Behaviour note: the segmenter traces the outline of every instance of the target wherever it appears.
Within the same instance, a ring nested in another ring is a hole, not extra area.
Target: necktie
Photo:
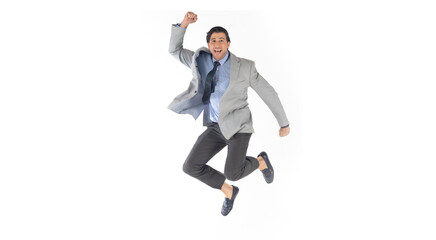
[[[202,100],[204,104],[208,104],[210,101],[211,92],[212,94],[214,91],[215,84],[213,84],[213,79],[216,72],[217,68],[220,64],[217,60],[216,62],[215,60],[214,67],[208,74],[206,78],[204,94]]]

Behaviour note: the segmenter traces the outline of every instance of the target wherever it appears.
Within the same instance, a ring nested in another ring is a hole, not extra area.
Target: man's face
[[[225,33],[221,32],[217,32],[219,33],[214,33],[212,34],[209,42],[208,43],[208,47],[212,54],[214,58],[218,61],[222,59],[226,56],[228,49],[231,43],[227,41]]]

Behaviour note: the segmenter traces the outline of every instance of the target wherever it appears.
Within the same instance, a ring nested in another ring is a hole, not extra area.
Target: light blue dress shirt
[[[228,51],[226,56],[219,61],[221,66],[218,66],[217,70],[214,77],[214,82],[216,82],[215,91],[211,94],[210,101],[208,108],[207,109],[210,111],[206,111],[202,114],[209,114],[208,120],[214,122],[218,122],[219,111],[219,107],[220,101],[229,84],[230,80],[230,55]],[[207,74],[213,69],[215,60],[211,54],[206,52],[201,52],[197,59],[197,64],[202,81],[204,85]]]

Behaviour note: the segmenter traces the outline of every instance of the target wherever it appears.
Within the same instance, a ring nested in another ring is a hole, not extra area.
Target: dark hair
[[[211,36],[214,33],[221,33],[219,32],[225,33],[227,41],[230,42],[229,34],[228,33],[226,29],[222,27],[218,26],[211,28],[209,32],[208,32],[206,37],[207,43],[209,43]]]

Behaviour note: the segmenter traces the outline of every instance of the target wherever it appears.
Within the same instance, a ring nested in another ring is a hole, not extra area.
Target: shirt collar
[[[220,65],[224,65],[224,63],[228,60],[229,56],[229,51],[227,51],[226,55],[223,59],[219,60]],[[211,54],[212,62],[213,63],[217,62],[216,61],[212,55]]]

